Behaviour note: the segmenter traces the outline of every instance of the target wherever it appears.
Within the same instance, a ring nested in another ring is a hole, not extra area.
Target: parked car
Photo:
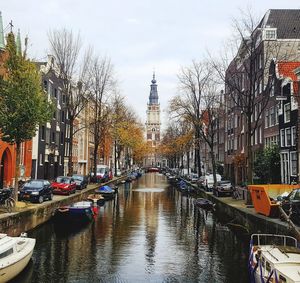
[[[76,189],[80,189],[79,190],[86,188],[88,183],[88,179],[87,176],[82,175],[78,174],[73,175],[72,177],[74,180],[76,184]]]
[[[122,175],[122,171],[119,169],[117,169],[116,172],[116,177],[120,177]]]
[[[214,181],[213,174],[208,174],[210,175],[205,175],[204,178],[204,187],[205,187],[207,191],[211,191],[214,185]],[[215,181],[220,182],[221,180],[221,175],[217,174],[216,173],[216,178],[217,180]]]
[[[188,177],[189,181],[192,183],[196,183],[197,182],[199,178],[198,179],[198,174],[190,174]]]
[[[286,196],[282,197],[281,205],[284,211],[289,215],[290,214],[290,210],[291,208],[291,213],[290,218],[294,223],[299,225],[300,223],[300,189],[294,189],[294,190],[290,192],[288,196]]]
[[[76,189],[76,184],[75,180],[72,177],[60,176],[56,178],[56,179],[51,185],[54,194],[71,195],[69,194],[75,193]]]
[[[233,192],[233,188],[231,182],[228,180],[224,180],[217,182],[217,187],[213,187],[213,194],[217,196],[217,197],[222,196],[231,196]]]
[[[52,200],[53,198],[53,191],[50,182],[46,180],[39,179],[35,179],[29,181],[25,183],[18,193],[18,200],[27,200],[31,202],[36,202],[41,203],[46,200]]]
[[[97,165],[96,170],[96,177],[94,177],[94,172],[91,172],[91,177],[94,182],[100,183],[109,181],[112,176],[111,172],[108,166],[106,165]]]

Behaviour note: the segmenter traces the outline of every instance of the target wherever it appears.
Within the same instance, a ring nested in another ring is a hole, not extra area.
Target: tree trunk
[[[74,122],[74,118],[72,117],[71,116],[69,120],[70,124],[69,143],[69,150],[68,167],[68,176],[72,176],[73,174],[73,140]]]
[[[115,139],[114,144],[114,171],[115,171],[114,173],[116,177],[117,174],[117,142]]]
[[[99,141],[96,141],[95,139],[94,148],[93,157],[94,159],[93,166],[94,180],[97,181],[97,174],[96,176],[97,172],[96,172],[97,167],[98,155]]]
[[[15,183],[13,193],[13,199],[17,201],[18,193],[18,183],[20,172],[20,152],[21,144],[22,143],[18,142],[16,144],[16,157],[15,174]]]
[[[210,146],[210,152],[212,164],[213,177],[214,181],[214,186],[215,188],[217,184],[216,171],[216,167],[215,156],[213,150],[213,146]]]
[[[250,119],[248,119],[247,124],[248,129],[247,130],[247,161],[248,159],[247,166],[248,164],[247,171],[247,183],[248,185],[253,183],[252,167],[253,163],[253,157],[251,141],[251,128],[252,130],[251,124],[251,117],[249,117]]]
[[[201,162],[201,158],[200,141],[200,131],[197,127],[196,132],[196,152],[197,168],[198,176],[199,178],[202,174]]]

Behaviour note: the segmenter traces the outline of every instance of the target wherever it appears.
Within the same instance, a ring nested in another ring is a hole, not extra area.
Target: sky
[[[72,0],[28,0],[24,1],[16,0],[10,0],[1,2],[0,9],[2,13],[4,28],[12,19],[15,33],[20,28],[22,38],[29,36],[29,55],[36,60],[44,60],[49,52],[48,35],[49,30],[64,28],[80,34],[84,44],[83,49],[92,45],[96,54],[110,57],[113,64],[120,91],[142,122],[146,122],[146,109],[150,91],[150,86],[154,69],[156,76],[161,112],[162,128],[166,127],[168,119],[167,110],[169,100],[178,93],[178,84],[177,75],[181,67],[190,65],[193,60],[200,60],[207,57],[208,51],[216,54],[222,51],[224,44],[232,34],[232,20],[240,16],[240,10],[250,7],[255,15],[261,18],[268,9],[300,9],[300,0],[254,0],[250,1],[242,0],[151,0],[88,0],[84,1]]]

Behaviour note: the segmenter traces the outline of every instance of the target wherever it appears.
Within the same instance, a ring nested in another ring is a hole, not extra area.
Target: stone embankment
[[[85,189],[80,191],[76,191],[76,193],[69,196],[65,196],[55,195],[52,201],[46,201],[41,204],[35,204],[19,202],[14,212],[10,213],[6,213],[4,209],[0,215],[0,232],[5,233],[11,236],[18,236],[23,232],[28,231],[48,221],[54,215],[55,211],[58,207],[69,205],[75,202],[81,201],[86,199],[88,195],[92,193],[100,184],[91,184]],[[123,179],[122,178],[115,179],[104,184],[114,184]]]
[[[222,217],[226,219],[227,223],[238,231],[245,232],[248,234],[257,233],[267,233],[280,234],[291,235],[297,238],[298,235],[291,228],[287,222],[283,221],[278,218],[273,218],[258,214],[252,206],[246,204],[246,197],[243,199],[234,199],[231,197],[218,197],[214,196],[211,192],[207,192],[203,190],[192,184],[192,186],[196,189],[197,193],[197,197],[207,198],[211,201],[216,204],[216,213]]]

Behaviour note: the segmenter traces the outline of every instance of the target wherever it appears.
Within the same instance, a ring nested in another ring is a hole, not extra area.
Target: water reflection
[[[49,223],[31,232],[30,236],[37,237],[37,244],[33,257],[33,263],[21,274],[21,278],[28,281],[15,280],[15,282],[164,282],[248,282],[246,268],[246,257],[247,245],[234,236],[230,230],[221,224],[215,216],[209,213],[208,215],[194,208],[193,199],[187,196],[183,196],[167,184],[164,176],[154,173],[150,173],[131,183],[127,183],[119,187],[119,192],[115,200],[108,202],[99,209],[97,217],[94,222],[76,231],[66,231]]]

